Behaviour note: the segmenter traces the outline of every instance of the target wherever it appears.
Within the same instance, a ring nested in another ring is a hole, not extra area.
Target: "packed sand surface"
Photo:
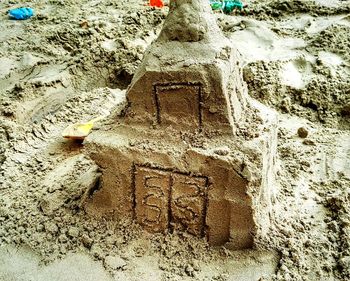
[[[247,7],[230,15],[215,13],[217,22],[226,37],[238,48],[244,68],[243,72],[249,95],[278,112],[278,167],[271,224],[267,236],[255,238],[253,250],[232,251],[224,247],[212,247],[204,240],[185,233],[151,234],[144,231],[135,223],[123,218],[117,220],[97,219],[86,214],[83,204],[99,186],[100,169],[84,152],[84,144],[63,139],[61,133],[66,126],[78,122],[85,122],[98,116],[122,111],[126,104],[125,93],[147,47],[158,35],[168,11],[168,6],[161,9],[150,8],[144,0],[14,1],[0,2],[0,264],[0,281],[53,280],[315,280],[350,280],[350,2],[338,0],[246,1]],[[25,21],[10,20],[6,14],[9,9],[27,5],[35,9],[35,16]],[[247,124],[245,129],[250,132],[255,124]]]

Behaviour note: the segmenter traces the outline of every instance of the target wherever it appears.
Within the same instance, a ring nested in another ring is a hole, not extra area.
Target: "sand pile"
[[[211,248],[204,240],[178,233],[163,236],[145,234],[138,226],[127,221],[96,220],[87,216],[80,205],[98,186],[99,170],[91,160],[82,156],[83,145],[63,140],[59,134],[70,123],[87,121],[94,117],[123,109],[125,101],[125,90],[141,60],[146,47],[158,35],[168,8],[158,10],[145,6],[145,1],[82,1],[2,1],[0,5],[0,161],[0,239],[1,251],[15,253],[14,247],[21,249],[16,256],[16,266],[10,266],[11,255],[0,255],[0,280],[31,280],[32,275],[40,280],[48,276],[62,281],[62,270],[69,272],[78,280],[81,276],[73,265],[75,258],[91,268],[91,277],[96,272],[106,280],[260,280],[346,280],[350,278],[349,225],[350,183],[349,80],[349,3],[345,1],[248,1],[246,12],[229,15],[217,14],[218,23],[225,34],[237,46],[245,63],[245,79],[249,88],[249,94],[279,112],[278,154],[279,158],[278,186],[280,190],[276,197],[268,241],[257,236],[254,251],[233,252],[223,248]],[[36,9],[36,16],[27,21],[9,21],[5,13],[9,8],[27,5]],[[297,131],[302,126],[308,132],[300,137]],[[246,124],[248,132],[251,124]]]

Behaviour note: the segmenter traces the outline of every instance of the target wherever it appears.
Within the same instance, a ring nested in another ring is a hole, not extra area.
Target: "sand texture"
[[[264,233],[254,236],[253,249],[234,251],[228,246],[211,246],[206,239],[176,230],[165,234],[150,234],[127,216],[93,216],[86,204],[100,191],[104,168],[87,156],[88,145],[63,139],[60,132],[71,123],[85,122],[101,115],[110,116],[96,125],[92,135],[97,136],[99,131],[115,132],[117,117],[128,116],[127,88],[141,64],[147,48],[159,35],[169,8],[153,9],[142,0],[16,1],[0,1],[0,281],[58,280],[214,280],[333,280],[350,280],[350,36],[349,1],[300,0],[284,1],[244,1],[248,6],[229,15],[215,13],[215,19],[226,40],[236,47],[248,96],[258,101],[252,104],[261,110],[268,109],[261,117],[271,111],[278,117],[277,141],[275,157],[276,177],[270,196],[269,223]],[[205,151],[212,160],[230,157],[238,163],[247,163],[249,167],[239,166],[245,178],[258,176],[251,163],[259,163],[247,144],[260,138],[264,121],[256,114],[243,115],[233,134],[239,142],[219,137],[213,129],[209,135],[187,133],[181,134],[181,144],[194,152],[189,156],[196,160],[195,152],[206,150],[213,142],[216,148]],[[124,129],[126,137],[135,136],[130,143],[128,138],[121,140],[134,151],[170,151],[174,160],[180,153],[170,150],[172,136],[152,135],[152,141],[148,141],[148,131]],[[207,40],[206,31],[212,28],[209,21],[204,24],[190,17],[182,19],[192,23],[192,36],[187,32],[179,35],[180,24],[174,15],[174,29],[168,26],[155,44],[176,39],[184,44]],[[24,5],[35,8],[35,17],[24,21],[9,20],[6,10]],[[225,111],[214,103],[209,110],[215,113]],[[239,147],[236,154],[230,154],[234,147]],[[199,53],[205,58],[205,50]],[[197,177],[198,185],[203,178]],[[210,10],[202,8],[204,14]]]

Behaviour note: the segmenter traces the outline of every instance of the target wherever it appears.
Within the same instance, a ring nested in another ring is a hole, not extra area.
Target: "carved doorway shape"
[[[207,205],[207,194],[208,180],[206,177],[198,176],[156,168],[150,168],[136,165],[134,170],[135,200],[135,211],[136,221],[146,229],[152,232],[164,232],[175,229],[186,231],[196,236],[200,237],[205,235],[205,221]]]

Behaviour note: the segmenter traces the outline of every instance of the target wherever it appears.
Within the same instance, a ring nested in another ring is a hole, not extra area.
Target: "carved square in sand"
[[[162,125],[171,125],[179,128],[198,129],[202,126],[201,107],[201,86],[198,84],[175,84],[155,85],[155,99],[157,110],[157,122]]]

